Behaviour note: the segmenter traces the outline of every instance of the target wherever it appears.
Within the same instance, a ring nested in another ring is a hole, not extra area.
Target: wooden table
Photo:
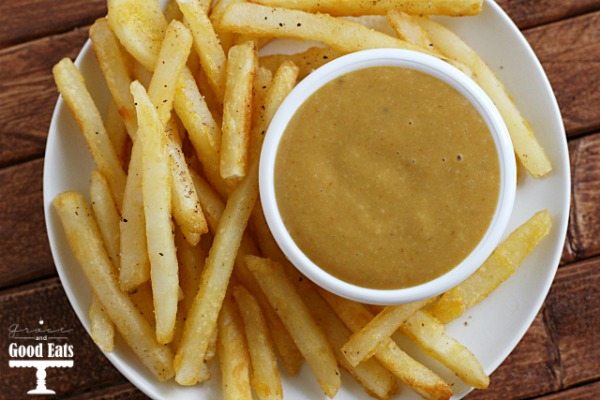
[[[32,327],[42,318],[54,327],[73,329],[69,336],[75,352],[75,369],[48,369],[48,380],[62,399],[140,399],[146,397],[124,379],[88,338],[71,308],[56,274],[46,238],[42,204],[42,174],[44,150],[48,126],[57,95],[51,76],[51,66],[64,56],[74,57],[86,39],[89,24],[106,12],[104,0],[2,0],[0,7],[0,333],[0,399],[26,398],[25,391],[33,387],[35,371],[8,368],[8,327],[15,323]],[[561,266],[545,305],[523,340],[492,377],[489,391],[471,393],[469,399],[600,399],[600,237],[600,0],[502,0],[498,1],[523,31],[539,57],[551,81],[562,111],[569,141],[573,182],[571,218]]]

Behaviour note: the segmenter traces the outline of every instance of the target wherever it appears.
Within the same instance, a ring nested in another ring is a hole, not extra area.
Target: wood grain
[[[563,115],[565,126],[569,135],[573,135],[591,131],[600,128],[600,66],[600,11],[525,31],[525,35],[542,63],[551,82]]]
[[[55,270],[49,250],[44,221],[42,194],[42,175],[43,161],[42,159],[0,170],[0,186],[1,190],[0,203],[0,288],[55,274]]]
[[[600,381],[571,389],[567,390],[561,392],[537,398],[540,400],[596,400],[600,398]]]
[[[600,0],[497,0],[497,2],[509,15],[520,29],[524,29],[568,18],[590,12],[600,9]]]
[[[73,400],[94,400],[98,399],[107,400],[145,400],[149,398],[131,384],[129,383],[104,388],[86,393],[84,393],[69,397],[66,399]]]
[[[2,378],[2,386],[1,397],[5,399],[27,399],[25,392],[33,387],[35,380],[35,369],[9,368],[7,350],[10,342],[27,345],[35,345],[45,341],[9,339],[5,333],[10,325],[17,324],[21,327],[33,328],[44,327],[48,329],[72,329],[72,332],[63,334],[69,339],[51,341],[56,344],[66,343],[73,345],[74,359],[74,368],[48,368],[47,385],[58,393],[62,399],[70,393],[125,382],[125,380],[100,352],[84,330],[68,302],[58,278],[52,278],[28,285],[0,293],[0,323],[3,333],[0,337],[0,374]],[[38,321],[44,321],[42,326]]]
[[[600,379],[600,320],[598,316],[600,312],[600,257],[579,262],[559,269],[556,279],[546,302],[545,319],[554,342],[557,344],[560,355],[562,382],[562,387],[568,387],[582,382]]]
[[[465,398],[469,400],[480,400],[509,398],[525,398],[558,390],[560,386],[559,376],[557,372],[560,368],[558,352],[549,334],[543,319],[544,314],[540,313],[520,343],[500,367],[492,374],[490,387],[486,390],[476,390]],[[528,382],[527,386],[521,383]]]
[[[0,77],[0,144],[0,167],[42,155],[44,150],[50,118],[58,95],[51,74],[51,67],[63,57],[75,57],[87,37],[87,29],[78,29],[61,35],[48,37],[0,51],[0,63],[3,67]],[[0,4],[13,3],[9,1]]]
[[[77,27],[90,24],[97,18],[106,14],[106,0],[21,0],[17,1],[11,0],[0,1],[0,48],[5,47],[37,38],[67,31]]]
[[[571,160],[572,188],[573,191],[569,229],[570,243],[577,258],[584,258],[600,254],[600,133],[574,140],[569,143],[569,149]]]

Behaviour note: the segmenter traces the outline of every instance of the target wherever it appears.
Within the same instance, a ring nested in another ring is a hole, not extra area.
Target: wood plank
[[[51,74],[51,67],[63,57],[75,57],[87,37],[87,28],[76,30],[60,35],[45,38],[0,51],[0,63],[3,67],[0,76],[0,130],[0,167],[23,160],[42,155],[44,150],[51,114],[58,95]],[[11,1],[0,4],[10,3],[19,4]]]
[[[34,39],[67,31],[77,27],[90,24],[97,18],[106,14],[106,0],[21,0],[17,1],[0,1],[0,48]]]
[[[600,20],[600,11],[525,31],[525,35],[542,63],[551,82],[561,109],[568,134],[572,135],[591,131],[600,128],[600,80]]]
[[[596,400],[600,398],[600,381],[596,381],[596,382],[571,389],[552,394],[547,396],[540,397],[538,400]]]
[[[49,250],[44,221],[42,194],[42,177],[43,159],[37,160],[0,170],[0,186],[2,190],[0,197],[0,258],[0,288],[16,284],[56,273]]]
[[[134,386],[129,383],[119,385],[92,391],[87,393],[80,394],[67,398],[70,400],[94,400],[98,399],[107,400],[145,400],[150,398],[146,396]]]
[[[558,390],[560,386],[560,381],[558,375],[560,364],[557,350],[553,343],[543,320],[543,314],[540,312],[520,343],[499,368],[492,374],[490,387],[486,390],[476,390],[465,398],[469,400],[512,398],[525,398]]]
[[[56,391],[58,398],[63,398],[71,393],[78,392],[88,389],[123,383],[126,381],[96,347],[84,330],[68,302],[61,284],[56,277],[31,284],[0,292],[0,328],[6,333],[10,325],[18,324],[20,328],[40,328],[73,330],[62,334],[68,339],[47,341],[57,344],[67,343],[73,346],[74,367],[70,368],[47,368],[47,386]],[[26,391],[33,388],[35,380],[35,369],[27,368],[9,368],[8,363],[9,354],[6,350],[11,342],[26,345],[36,345],[41,342],[46,347],[45,341],[10,339],[7,334],[1,334],[0,339],[0,361],[0,374],[3,384],[1,397],[7,399],[19,399],[26,398]],[[48,354],[45,349],[44,358]]]
[[[553,340],[557,344],[560,354],[562,377],[562,387],[568,387],[583,382],[600,379],[600,326],[600,320],[598,316],[600,312],[600,258],[586,260],[561,268],[558,273],[546,303],[545,319]]]
[[[574,140],[569,143],[569,149],[571,161],[572,185],[573,190],[569,230],[570,243],[577,258],[586,258],[600,253],[600,168],[600,133]]]
[[[507,13],[520,29],[524,29],[549,23],[594,11],[600,9],[600,0],[497,0],[497,2]]]

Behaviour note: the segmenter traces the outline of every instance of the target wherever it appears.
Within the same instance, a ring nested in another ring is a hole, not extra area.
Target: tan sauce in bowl
[[[489,226],[497,205],[499,190],[499,163],[494,141],[485,122],[469,100],[445,82],[418,71],[397,67],[370,67],[341,76],[316,91],[296,112],[282,136],[275,163],[275,190],[278,207],[286,227],[299,248],[318,266],[342,280],[365,288],[390,289],[410,287],[435,279],[455,267],[475,248]]]

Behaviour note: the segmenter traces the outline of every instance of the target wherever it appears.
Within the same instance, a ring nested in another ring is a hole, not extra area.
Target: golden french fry
[[[140,82],[146,89],[149,87],[152,77],[153,73],[149,70],[145,68],[142,64],[135,60],[133,67],[133,74],[134,78]]]
[[[143,151],[141,141],[137,140],[133,143],[123,203],[122,216],[120,223],[120,255],[121,263],[119,273],[120,288],[125,291],[130,291],[150,279],[150,261],[148,257],[146,231],[146,226],[142,193],[142,155]]]
[[[249,160],[251,161],[255,160],[258,154],[258,142],[262,143],[259,137],[261,130],[263,130],[265,114],[264,115],[265,107],[266,94],[272,80],[272,72],[266,68],[260,66],[257,70],[253,85],[253,99],[251,117],[252,115],[251,129],[249,147]]]
[[[377,350],[379,345],[387,339],[414,313],[432,301],[431,299],[427,299],[411,303],[385,307],[385,309],[379,313],[366,325],[359,331],[353,334],[348,342],[341,349],[351,365],[355,366],[374,355]]]
[[[341,384],[340,375],[334,354],[324,334],[316,324],[295,288],[285,275],[280,266],[270,260],[248,255],[245,259],[248,268],[254,276],[271,304],[279,316],[315,375],[322,390],[328,397],[334,397]]]
[[[179,287],[178,278],[178,268],[171,216],[171,178],[166,139],[158,113],[142,85],[135,80],[130,87],[136,103],[136,108],[138,119],[138,139],[142,145],[142,185],[148,254],[150,261],[150,270],[155,310],[157,340],[161,343],[169,343],[172,339],[174,331],[177,309],[177,303]]]
[[[112,264],[115,266],[115,272],[120,266],[120,237],[119,226],[120,216],[113,199],[108,183],[99,171],[94,170],[91,175],[90,196],[95,218],[99,228],[107,251]]]
[[[241,319],[235,304],[230,298],[225,298],[218,321],[218,345],[219,361],[222,379],[222,398],[226,400],[252,400],[252,392],[250,384],[249,372],[250,368],[250,361]]]
[[[400,331],[407,336],[423,350],[429,355],[437,360],[451,370],[462,380],[466,383],[478,389],[484,389],[488,387],[489,383],[489,378],[485,373],[481,365],[475,356],[463,345],[454,339],[448,336],[443,325],[433,317],[426,312],[422,311],[417,311],[401,326]]]
[[[382,365],[396,376],[403,382],[427,399],[434,400],[448,400],[452,394],[452,388],[432,371],[412,358],[398,347],[392,339],[388,338],[382,342],[374,356]],[[364,305],[347,300],[319,289],[320,294],[334,310],[338,316],[351,331],[357,332],[373,319],[373,315]]]
[[[228,54],[225,93],[223,111],[222,136],[220,167],[220,172],[223,179],[238,179],[245,177],[248,161],[248,149],[250,136],[253,87],[253,82],[257,67],[257,54],[255,45],[252,41],[232,47]]]
[[[211,10],[209,17],[218,36],[220,40],[222,46],[225,52],[227,52],[231,46],[235,43],[236,35],[230,32],[225,31],[221,29],[220,24],[221,19],[224,13],[228,6],[235,3],[241,2],[246,0],[216,0]]]
[[[179,21],[173,20],[168,26],[158,56],[158,60],[151,80],[147,92],[152,103],[156,108],[161,122],[164,126],[171,117],[171,112],[176,89],[176,83],[181,71],[185,66],[192,46],[192,36],[188,29]]]
[[[129,293],[129,297],[135,306],[150,325],[152,328],[155,325],[154,310],[151,282],[147,281],[137,287]]]
[[[247,176],[236,188],[229,197],[215,233],[213,243],[202,274],[200,287],[185,324],[182,339],[175,358],[176,380],[181,385],[192,385],[198,382],[200,378],[199,374],[204,356],[207,350],[209,340],[217,321],[218,314],[222,304],[233,268],[236,255],[251,211],[258,196],[258,179],[257,172],[258,166],[256,162],[251,168]]]
[[[157,0],[108,0],[108,12],[107,16],[108,22],[112,30],[126,50],[139,62],[148,70],[153,71],[155,67],[156,62],[165,31],[167,28],[167,22]]]
[[[114,348],[114,325],[95,294],[92,297],[92,302],[88,311],[88,315],[90,322],[90,334],[93,340],[103,352],[112,352]]]
[[[352,366],[348,361],[340,349],[347,341],[351,337],[351,332],[335,314],[328,304],[324,301],[310,285],[300,285],[299,292],[304,300],[317,323],[323,330],[333,349],[339,364],[351,374],[355,380],[361,384],[369,394],[374,395],[380,399],[388,399],[397,391],[398,387],[395,377],[378,362],[373,358],[365,361],[356,366]]]
[[[344,53],[334,50],[329,47],[312,47],[303,52],[290,55],[278,54],[264,56],[259,58],[259,64],[267,68],[273,73],[275,73],[278,67],[285,61],[291,61],[299,68],[298,79],[302,79],[312,72],[316,69],[330,61],[343,55]]]
[[[482,9],[483,0],[379,0],[375,1],[371,0],[352,0],[348,1],[340,0],[252,0],[253,2],[269,6],[295,9],[315,13],[325,13],[336,16],[385,15],[388,11],[397,9],[405,12],[409,14],[422,15],[470,16],[479,14]]]
[[[401,40],[370,29],[358,23],[336,18],[325,14],[311,14],[306,12],[281,8],[274,8],[248,3],[238,3],[230,6],[226,11],[221,21],[221,28],[234,32],[253,35],[259,37],[286,37],[305,40],[314,40],[323,42],[333,48],[343,52],[351,52],[373,48],[404,48],[418,51],[417,47]]]
[[[224,51],[220,44],[211,22],[207,15],[207,11],[200,2],[193,0],[176,0],[191,31],[194,38],[194,45],[200,60],[200,63],[218,99],[222,101],[224,96],[225,70],[226,59]]]
[[[115,150],[115,152],[120,161],[121,165],[124,169],[127,167],[131,141],[128,140],[128,133],[114,101],[110,101],[106,111],[105,126],[110,140]]]
[[[393,29],[397,32],[398,36],[408,42],[423,48],[428,48],[433,51],[434,51],[433,45],[430,40],[427,33],[412,16],[398,9],[392,9],[387,14],[387,19]]]
[[[157,378],[163,381],[170,379],[173,375],[172,355],[169,347],[157,344],[150,326],[128,297],[119,289],[113,268],[101,240],[99,231],[92,217],[92,212],[82,195],[74,192],[66,192],[57,196],[53,201],[53,205],[58,214],[66,234],[67,239],[73,252],[94,292],[97,296],[105,310],[127,343],[138,356],[142,362]]]
[[[497,78],[491,70],[473,49],[472,49],[454,33],[440,24],[425,18],[418,18],[418,22],[427,33],[432,43],[437,50],[449,58],[464,64],[472,70],[474,79],[484,90],[496,105],[508,128],[513,144],[518,159],[532,176],[538,178],[548,174],[553,168],[544,150],[539,143],[529,125],[511,99],[504,86]]]
[[[99,170],[109,183],[117,208],[121,209],[126,178],[118,157],[107,133],[100,114],[93,100],[86,87],[84,78],[70,59],[64,58],[53,67],[53,75],[58,89],[64,100],[78,124],[85,139],[95,162]]]
[[[274,400],[283,398],[283,390],[280,376],[276,361],[271,338],[267,326],[265,318],[257,302],[251,294],[243,287],[238,285],[233,288],[233,294],[239,309],[244,325],[244,329],[248,345],[248,349],[252,366],[251,379],[250,381],[255,393],[260,400]]]
[[[135,110],[132,97],[129,91],[129,87],[131,80],[127,64],[125,58],[121,52],[119,44],[115,36],[108,25],[106,18],[100,18],[90,27],[89,34],[99,65],[111,94],[126,127],[130,137],[134,139],[137,132],[137,124]]]
[[[443,294],[440,298],[428,308],[429,312],[443,323],[447,323],[461,315],[465,310],[479,303],[492,293],[496,288],[510,277],[524,260],[536,247],[542,239],[548,235],[552,225],[551,215],[546,209],[538,212],[509,235],[494,251],[479,269],[459,285]]]

